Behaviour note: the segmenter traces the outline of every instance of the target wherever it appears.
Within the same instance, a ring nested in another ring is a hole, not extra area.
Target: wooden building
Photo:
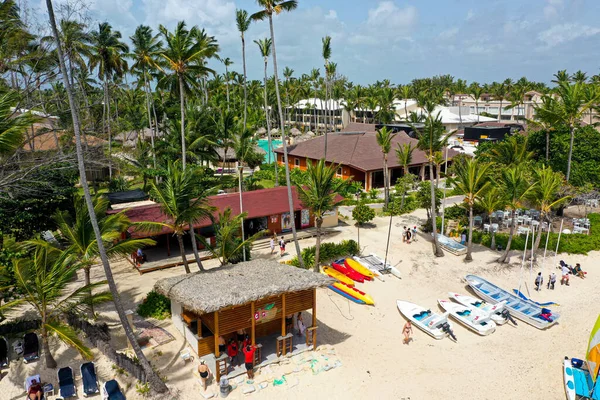
[[[316,314],[316,288],[329,286],[334,281],[327,276],[307,270],[280,264],[276,261],[259,259],[234,265],[217,268],[202,272],[157,280],[155,287],[157,291],[170,298],[173,323],[199,357],[212,354],[219,358],[218,336],[235,337],[237,331],[244,328],[249,335],[253,344],[260,343],[262,339],[274,340],[273,335],[289,336],[289,326],[286,326],[285,316],[307,310],[312,310],[312,325],[307,330],[313,346],[316,342],[317,323]],[[311,325],[307,320],[305,325]]]

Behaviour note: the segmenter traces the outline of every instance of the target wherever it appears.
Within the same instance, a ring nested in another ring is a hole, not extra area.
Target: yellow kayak
[[[332,268],[327,266],[323,266],[321,270],[322,273],[350,286],[354,286],[354,281],[350,278],[342,273]]]
[[[352,258],[347,258],[344,263],[346,267],[350,268],[354,270],[362,275],[364,275],[367,279],[372,280],[374,279],[374,275],[372,271],[371,271],[355,260],[351,259]]]
[[[335,282],[332,286],[356,299],[361,300],[368,305],[374,305],[374,301],[371,296],[360,290],[354,287],[349,286],[339,282]]]

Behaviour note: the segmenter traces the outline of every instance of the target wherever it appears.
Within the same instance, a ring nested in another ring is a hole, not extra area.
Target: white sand
[[[401,329],[405,321],[396,308],[396,299],[407,300],[439,312],[437,298],[447,298],[447,291],[467,293],[462,278],[467,273],[479,274],[507,289],[516,288],[519,282],[520,262],[519,254],[513,253],[512,264],[502,266],[494,262],[499,254],[475,245],[473,262],[464,264],[463,257],[450,255],[437,259],[432,256],[431,243],[422,237],[414,244],[401,244],[400,233],[403,225],[414,225],[425,215],[421,209],[409,216],[394,219],[389,257],[392,264],[402,261],[398,266],[403,276],[402,281],[390,276],[384,282],[376,281],[357,285],[375,298],[376,305],[372,307],[358,305],[327,289],[318,290],[318,343],[332,345],[344,366],[315,375],[309,370],[289,375],[287,381],[298,382],[296,386],[269,387],[257,393],[244,395],[238,387],[228,398],[295,399],[320,398],[439,399],[564,399],[561,363],[565,355],[583,358],[590,330],[600,311],[598,300],[600,277],[596,266],[600,260],[600,252],[594,252],[586,256],[558,255],[569,263],[580,262],[589,275],[587,279],[572,278],[570,287],[558,285],[554,291],[544,289],[541,293],[532,292],[533,299],[539,301],[554,300],[562,305],[556,309],[562,314],[559,324],[543,332],[519,321],[518,327],[507,325],[498,327],[495,333],[487,337],[481,337],[454,323],[458,343],[445,339],[437,341],[415,328],[414,341],[409,345],[402,345]],[[191,373],[198,360],[186,365],[178,358],[185,342],[168,321],[158,322],[176,337],[176,341],[145,351],[151,361],[168,379],[167,383],[183,399],[198,399],[201,388]],[[139,276],[127,262],[113,263],[116,278],[125,303],[130,307],[141,300],[158,278],[182,274],[182,268],[174,268]],[[29,371],[42,371],[44,379],[55,377],[55,371],[45,371],[42,361],[27,366],[13,362],[9,373],[0,383],[1,399],[22,399],[22,381]],[[376,218],[376,227],[361,230],[361,245],[366,253],[374,252],[383,257],[389,218]],[[102,311],[102,319],[110,323],[117,347],[126,347],[115,312],[106,307]],[[78,370],[81,360],[73,351],[62,348],[56,352],[59,365],[70,365]],[[330,242],[356,237],[356,229],[350,224],[340,228],[342,233],[325,239]],[[103,356],[97,358],[101,380],[111,379],[115,374]],[[123,386],[129,384],[128,399],[140,398],[131,380],[121,375],[119,379]],[[528,265],[523,277],[531,290],[533,277],[542,267],[535,267],[531,279]],[[553,257],[548,257],[543,273],[545,280],[554,267]],[[274,367],[274,377],[288,371],[290,367]],[[99,280],[102,275],[101,268],[94,268],[94,275]],[[301,247],[313,245],[315,240],[303,240]],[[271,257],[268,250],[261,250],[259,257]],[[258,373],[257,382],[267,375]],[[216,386],[212,385],[208,390],[216,392]]]

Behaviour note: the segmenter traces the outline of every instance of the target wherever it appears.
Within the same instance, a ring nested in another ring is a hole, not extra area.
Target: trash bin
[[[227,378],[222,378],[219,384],[220,388],[220,397],[225,398],[228,396],[231,391],[232,388]]]

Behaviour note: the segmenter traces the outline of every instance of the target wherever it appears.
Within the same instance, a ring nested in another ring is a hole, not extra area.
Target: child
[[[282,236],[279,245],[280,243],[280,257],[284,257],[283,256],[285,253],[285,241],[283,236]]]
[[[540,271],[535,279],[535,285],[536,291],[540,291],[543,283],[543,279],[542,274]]]
[[[275,248],[275,237],[271,237],[270,242],[271,256],[274,252]]]

